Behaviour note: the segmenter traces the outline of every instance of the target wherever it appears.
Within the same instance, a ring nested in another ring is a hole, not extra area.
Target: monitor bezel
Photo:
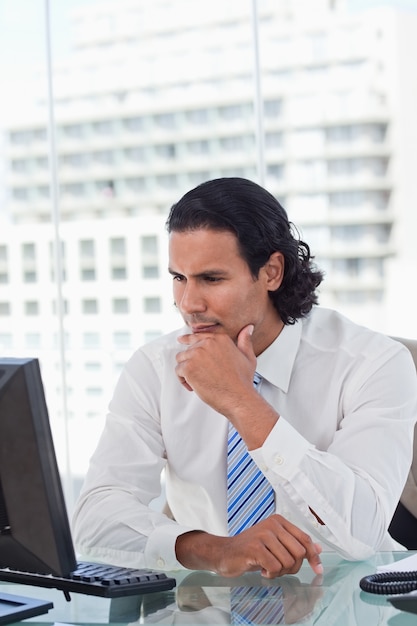
[[[9,523],[9,528],[0,529],[0,567],[32,572],[66,576],[77,567],[65,500],[55,452],[39,362],[38,358],[0,358],[0,478],[4,502],[0,506]]]

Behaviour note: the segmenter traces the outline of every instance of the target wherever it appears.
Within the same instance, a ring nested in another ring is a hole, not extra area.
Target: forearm
[[[178,561],[187,568],[208,570],[227,577],[235,577],[247,572],[259,571],[267,578],[297,573],[305,559],[316,573],[323,573],[320,558],[321,547],[311,541],[310,536],[281,516],[273,515],[236,535],[228,537],[214,535],[200,531],[189,532],[178,536],[176,543],[176,553]]]
[[[191,529],[178,524],[159,512],[151,509],[122,491],[116,489],[109,491],[93,491],[81,497],[75,510],[72,524],[74,541],[77,551],[86,558],[94,558],[115,564],[128,564],[138,567],[152,567],[156,569],[177,569],[181,567],[175,556],[175,542],[178,535]]]
[[[221,574],[221,559],[227,538],[217,536],[201,531],[196,530],[178,536],[175,547],[176,555],[179,562],[186,568],[194,570],[203,570],[212,571]]]
[[[245,442],[248,449],[251,450],[261,447],[279,419],[279,413],[255,391],[251,390],[246,396],[241,398],[241,401],[233,406],[226,415],[229,420],[238,431],[240,435]]]
[[[403,449],[404,470],[398,469],[397,474],[382,472],[377,463],[382,464],[376,453],[373,458],[364,458],[362,471],[356,470],[339,454],[318,450],[294,430],[285,419],[281,419],[261,450],[255,450],[254,457],[257,462],[268,467],[267,477],[276,489],[278,506],[285,516],[287,508],[291,512],[290,519],[308,529],[329,546],[347,558],[367,558],[378,547],[385,536],[388,525],[401,491],[401,481],[405,480],[407,463],[407,449]],[[343,450],[353,449],[353,442]],[[390,478],[389,484],[381,483],[382,477],[386,481]],[[325,524],[318,523],[316,516]],[[300,506],[300,502],[304,502],[304,507]],[[288,449],[292,454],[285,454]],[[369,450],[368,457],[373,453]]]

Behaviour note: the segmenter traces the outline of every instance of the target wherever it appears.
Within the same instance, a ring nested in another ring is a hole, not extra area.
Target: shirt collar
[[[291,375],[301,339],[302,323],[298,320],[294,325],[285,325],[281,332],[271,345],[257,358],[257,364],[256,371],[264,378],[284,392],[288,391]]]

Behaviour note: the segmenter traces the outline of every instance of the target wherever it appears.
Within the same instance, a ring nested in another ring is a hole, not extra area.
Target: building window
[[[26,159],[13,159],[11,163],[11,168],[13,172],[20,173],[24,173],[28,172],[29,168],[29,161]]]
[[[104,121],[100,121],[93,123],[93,130],[96,134],[103,135],[107,135],[112,134],[114,127],[113,121],[111,120],[102,120]]]
[[[83,268],[81,271],[81,280],[84,281],[94,281],[96,277],[96,272],[94,268]]]
[[[35,167],[40,170],[42,170],[44,171],[49,169],[49,159],[46,157],[37,157],[35,160]]]
[[[125,238],[121,237],[117,237],[119,238],[111,238],[110,241],[110,250],[112,255],[121,256],[125,256],[126,252],[126,242]]]
[[[139,192],[145,190],[146,188],[146,179],[142,177],[133,177],[135,178],[131,178],[125,179],[125,183],[127,190],[135,192]]]
[[[9,316],[11,311],[10,303],[8,302],[0,302],[0,316]]]
[[[66,125],[62,127],[62,131],[65,136],[69,138],[77,139],[83,137],[85,133],[85,128],[83,125],[79,124],[73,124],[69,125]]]
[[[34,260],[36,257],[36,251],[35,244],[33,243],[24,243],[26,244],[22,244],[22,255],[23,259],[28,260]]]
[[[87,166],[89,162],[89,158],[87,154],[79,153],[72,154],[63,155],[61,158],[62,165],[68,166],[76,168],[79,168]]]
[[[281,115],[282,111],[282,101],[280,100],[266,100],[264,103],[264,113],[265,117],[278,117]]]
[[[85,390],[87,396],[92,397],[100,397],[102,394],[102,388],[100,387],[87,387]]]
[[[145,313],[160,313],[162,309],[161,298],[159,297],[146,297],[148,298],[144,298],[144,309]]]
[[[175,159],[176,155],[176,148],[175,144],[162,144],[164,145],[159,145],[155,146],[155,153],[158,158],[167,159],[167,160],[174,159]]]
[[[30,131],[14,131],[16,132],[11,132],[9,136],[10,140],[11,143],[15,145],[24,145],[29,144],[31,139],[31,135]]]
[[[198,140],[192,141],[187,142],[186,146],[189,153],[193,155],[205,155],[209,153],[209,142],[206,140]]]
[[[126,159],[136,162],[143,162],[145,159],[145,149],[142,147],[133,147],[131,148],[125,149],[124,154]]]
[[[9,333],[0,333],[0,348],[5,349],[11,349],[12,347],[12,335]]]
[[[281,132],[268,132],[265,136],[265,146],[270,149],[282,147],[283,143],[283,133]]]
[[[28,189],[24,188],[13,188],[12,193],[13,200],[14,199],[20,201],[25,201],[28,199],[29,195]]]
[[[118,314],[125,314],[129,313],[129,300],[126,298],[114,298],[113,301],[113,313]]]
[[[112,267],[111,269],[111,273],[112,279],[117,280],[123,280],[127,278],[127,271],[126,267],[119,266],[121,267]]]
[[[124,120],[123,119],[123,124],[126,130],[130,131],[131,132],[137,132],[143,129],[144,125],[144,121],[143,118],[137,117],[131,117],[133,118],[128,118]]]
[[[98,312],[98,301],[95,299],[84,299],[82,302],[82,310],[84,314],[97,314]]]
[[[86,193],[86,186],[82,183],[69,183],[71,184],[62,185],[61,188],[63,196],[76,197],[83,197]]]
[[[244,115],[244,106],[241,104],[231,104],[227,106],[220,107],[219,112],[221,118],[230,122],[231,121],[242,119]]]
[[[283,178],[284,168],[283,164],[269,164],[267,167],[267,176],[271,178],[273,178],[277,180],[281,180]]]
[[[37,197],[40,199],[48,199],[50,196],[50,191],[48,186],[44,185],[40,186],[37,186],[36,189]]]
[[[161,128],[167,129],[171,129],[175,128],[175,115],[172,113],[164,113],[162,114],[158,114],[154,116],[154,120],[155,124]]]
[[[25,314],[31,316],[35,316],[39,314],[39,303],[36,301],[25,301],[24,306]]]
[[[40,333],[26,333],[25,336],[25,344],[27,348],[34,349],[39,349],[41,346],[41,337]]]
[[[206,170],[204,171],[198,171],[190,172],[188,176],[189,182],[190,180],[190,185],[194,186],[206,181],[210,179],[211,177],[210,172]]]
[[[97,372],[101,371],[101,363],[99,362],[94,362],[88,361],[90,362],[86,362],[84,365],[85,370],[89,372]]]
[[[172,189],[176,187],[177,185],[177,176],[174,174],[167,174],[165,175],[161,175],[156,177],[156,181],[157,185],[165,189]]]
[[[91,332],[87,332],[83,333],[83,344],[84,348],[91,349],[98,349],[100,346],[100,337],[99,333]]]
[[[80,240],[79,245],[79,247],[80,255],[85,258],[93,258],[95,255],[95,244],[94,240]]]
[[[244,147],[244,140],[242,136],[236,136],[232,137],[228,137],[220,139],[220,148],[228,152],[233,152],[242,150]]]
[[[159,330],[146,330],[144,333],[144,342],[147,343],[156,339],[162,336],[162,332]]]
[[[159,267],[156,265],[147,265],[142,267],[142,274],[144,279],[154,279],[159,278]]]
[[[47,133],[45,128],[37,128],[32,131],[32,136],[35,142],[36,141],[41,142],[45,142],[47,139]]]
[[[155,235],[147,235],[141,237],[140,242],[141,240],[141,248],[142,254],[153,255],[158,256],[158,237]]]
[[[186,112],[186,121],[194,125],[202,125],[207,123],[209,118],[208,111],[207,109],[199,109]]]
[[[131,336],[129,332],[125,331],[117,331],[113,333],[114,348],[118,348],[125,349],[125,348],[129,349],[131,346]]]
[[[109,165],[114,163],[115,159],[115,155],[114,151],[110,150],[103,150],[101,151],[97,151],[92,154],[93,160],[97,163],[105,165]]]
[[[23,276],[23,281],[26,283],[35,283],[37,279],[37,276],[35,271],[31,270],[26,270],[28,271],[24,271]]]

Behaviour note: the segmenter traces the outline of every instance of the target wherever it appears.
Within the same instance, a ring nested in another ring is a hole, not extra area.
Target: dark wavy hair
[[[180,232],[205,228],[222,231],[230,231],[236,235],[241,255],[247,263],[253,277],[258,278],[260,268],[266,264],[272,253],[279,251],[285,257],[284,277],[280,287],[269,294],[284,324],[294,324],[297,319],[306,316],[318,301],[316,290],[323,279],[323,274],[312,262],[309,245],[301,240],[295,227],[288,219],[287,213],[278,201],[271,194],[258,184],[243,178],[232,177],[210,180],[199,185],[185,194],[179,201],[172,206],[166,224],[168,232]]]

